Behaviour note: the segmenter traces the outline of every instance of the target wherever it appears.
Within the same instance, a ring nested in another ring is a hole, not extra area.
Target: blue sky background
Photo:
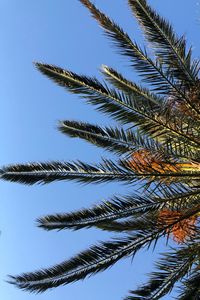
[[[101,29],[77,0],[36,0],[32,1],[20,0],[0,0],[0,33],[1,37],[0,76],[1,87],[0,92],[1,105],[0,114],[0,128],[1,148],[0,165],[36,161],[80,159],[89,162],[101,161],[101,156],[111,157],[108,153],[81,140],[68,138],[56,130],[58,120],[71,119],[87,121],[104,125],[114,123],[111,119],[96,112],[82,100],[75,95],[71,95],[41,75],[32,65],[32,61],[38,61],[51,63],[76,72],[100,77],[99,69],[102,63],[124,72],[130,79],[137,80],[135,72],[128,65],[128,60],[116,54],[115,50],[103,35]],[[153,253],[145,250],[136,256],[133,262],[129,259],[121,261],[108,271],[94,276],[87,280],[52,290],[41,295],[30,294],[19,290],[5,282],[6,275],[36,270],[41,267],[47,267],[64,260],[99,240],[109,239],[110,234],[90,229],[77,232],[64,231],[60,232],[46,232],[36,227],[35,222],[37,217],[50,213],[70,211],[96,203],[110,196],[114,193],[127,193],[131,191],[131,187],[115,184],[107,184],[84,186],[70,182],[59,182],[44,186],[26,186],[4,182],[0,182],[1,193],[0,210],[0,281],[0,298],[6,300],[29,300],[82,299],[93,300],[112,299],[119,300],[140,282],[144,282],[146,278],[145,274],[149,272],[152,267]],[[200,8],[197,0],[171,0],[165,1],[151,0],[152,5],[173,23],[176,30],[187,35],[188,41],[193,47],[195,56],[200,52],[199,34],[200,28]],[[95,4],[112,17],[129,32],[131,36],[139,42],[143,42],[135,21],[132,17],[125,0],[96,0]],[[163,239],[158,245],[158,250],[162,251],[164,247]],[[171,299],[172,295],[163,299]]]

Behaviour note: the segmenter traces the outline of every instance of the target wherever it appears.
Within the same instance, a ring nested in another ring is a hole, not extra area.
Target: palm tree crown
[[[148,283],[131,292],[125,300],[148,299],[159,299],[171,290],[178,280],[182,284],[178,300],[200,299],[200,265],[199,221],[200,209],[199,199],[200,189],[199,185],[200,171],[200,96],[199,61],[192,58],[192,49],[186,47],[185,36],[178,37],[170,24],[153,10],[145,0],[129,0],[129,6],[142,28],[146,38],[154,50],[154,57],[145,49],[143,50],[113,21],[98,9],[88,0],[79,0],[89,10],[121,53],[129,58],[130,63],[142,78],[145,87],[127,79],[117,71],[107,66],[102,66],[102,73],[108,84],[102,83],[98,79],[77,74],[53,65],[39,63],[35,64],[39,71],[72,93],[81,95],[89,103],[96,106],[98,110],[109,115],[119,122],[119,127],[103,127],[93,124],[69,120],[60,122],[59,130],[70,137],[78,137],[117,154],[117,161],[105,159],[99,164],[90,164],[79,161],[20,164],[3,167],[0,172],[1,179],[32,185],[36,183],[48,183],[58,180],[74,180],[87,183],[93,182],[97,183],[113,181],[121,181],[131,184],[140,181],[143,191],[140,195],[136,192],[125,196],[116,196],[98,205],[70,213],[48,215],[38,219],[38,226],[46,230],[54,230],[69,229],[76,230],[93,226],[103,230],[126,233],[124,237],[95,245],[66,261],[51,268],[11,277],[9,281],[22,289],[38,292],[79,280],[108,268],[120,259],[134,254],[143,247],[148,247],[162,236],[171,237],[177,242],[177,247],[163,254],[156,266],[157,270],[152,273]]]

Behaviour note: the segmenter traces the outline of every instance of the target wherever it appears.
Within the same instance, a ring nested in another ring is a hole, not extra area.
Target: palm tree
[[[180,293],[177,299],[200,299],[200,264],[199,222],[200,206],[199,201],[200,187],[199,183],[200,175],[200,98],[199,61],[192,59],[192,49],[186,47],[185,36],[178,37],[169,23],[155,12],[145,0],[129,0],[129,6],[142,28],[146,38],[154,50],[154,57],[143,50],[114,22],[93,5],[89,0],[79,0],[89,10],[121,53],[129,58],[131,64],[143,79],[145,86],[130,81],[117,71],[107,66],[102,66],[102,73],[109,84],[102,83],[95,78],[79,75],[52,65],[36,63],[38,70],[58,84],[73,93],[80,95],[100,111],[111,116],[121,124],[117,127],[101,127],[93,124],[74,121],[61,121],[58,129],[68,136],[81,138],[117,154],[116,161],[105,159],[99,164],[90,164],[79,161],[20,164],[8,166],[1,169],[1,179],[32,185],[36,183],[48,183],[58,180],[74,180],[85,183],[98,182],[122,181],[132,185],[139,182],[142,191],[123,196],[114,197],[98,205],[70,213],[50,215],[38,219],[38,225],[46,230],[77,229],[93,227],[114,232],[124,233],[125,237],[94,245],[66,261],[51,268],[11,277],[9,281],[22,289],[37,292],[42,292],[48,289],[73,282],[106,269],[122,258],[132,256],[143,247],[148,247],[162,237],[172,237],[176,243],[176,247],[166,252],[156,264],[156,270],[151,274],[148,283],[131,292],[125,300],[144,299],[159,299],[171,290],[178,280],[181,285]]]

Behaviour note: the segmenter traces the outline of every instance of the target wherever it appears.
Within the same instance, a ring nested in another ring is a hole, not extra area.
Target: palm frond
[[[84,183],[90,183],[94,182],[98,183],[116,181],[120,181],[129,183],[133,183],[137,180],[164,181],[168,179],[173,182],[186,182],[189,184],[190,181],[199,179],[200,173],[199,169],[185,170],[180,170],[175,167],[171,168],[169,164],[164,170],[161,164],[159,170],[155,169],[154,166],[147,166],[146,172],[139,162],[138,165],[137,170],[134,170],[131,165],[121,159],[119,164],[114,163],[113,161],[104,159],[102,163],[91,165],[80,161],[74,162],[58,162],[40,163],[18,164],[5,167],[0,170],[0,178],[9,181],[32,185],[36,183],[48,183],[60,180],[73,180]]]
[[[199,300],[200,298],[200,275],[199,266],[197,266],[197,268],[193,270],[189,276],[184,281],[183,279],[183,284],[182,289],[181,287],[182,293],[178,296],[177,300],[191,300],[191,299],[195,300]]]
[[[139,126],[144,134],[148,134],[154,137],[158,136],[160,137],[168,135],[177,137],[184,141],[186,140],[190,143],[200,145],[198,132],[195,128],[194,122],[190,121],[188,124],[188,118],[183,116],[181,117],[169,112],[165,105],[158,111],[153,108],[151,102],[147,101],[138,103],[136,99],[126,94],[117,92],[116,90],[110,89],[106,86],[100,83],[97,79],[93,79],[85,76],[80,76],[76,74],[58,67],[44,64],[37,63],[36,65],[39,70],[44,74],[61,86],[66,88],[73,93],[79,94],[88,99],[88,102],[96,106],[98,110],[105,112],[112,116],[123,124],[134,123]]]
[[[75,212],[63,214],[49,215],[38,219],[39,226],[47,230],[58,229],[72,229],[77,230],[86,227],[90,227],[106,221],[123,218],[141,211],[151,209],[152,205],[153,206],[159,205],[156,203],[152,203],[146,199],[135,195],[131,195],[122,197],[116,196],[106,201],[89,209],[84,209]]]
[[[109,89],[108,86],[101,84],[96,78],[92,78],[78,75],[73,72],[54,66],[40,63],[36,63],[36,67],[45,75],[61,86],[67,88],[70,92],[81,95],[85,98],[87,98],[89,103],[97,106],[97,109],[107,113],[122,123],[126,124],[128,123],[132,123],[137,120],[138,122],[141,117],[139,115],[137,110],[134,106],[134,102],[132,98],[127,95],[120,93],[113,89]]]
[[[152,107],[159,107],[162,102],[164,102],[164,99],[156,94],[151,92],[146,88],[142,87],[135,83],[123,77],[124,76],[112,68],[106,67],[108,66],[103,65],[102,68],[102,72],[106,78],[107,82],[108,81],[116,87],[129,95],[132,95],[133,97],[137,97],[138,101],[144,101],[146,100],[152,102]]]
[[[101,243],[100,245],[92,246],[90,249],[83,252],[71,259],[55,266],[49,269],[42,269],[42,270],[30,273],[25,273],[19,276],[11,276],[11,282],[22,289],[38,292],[42,292],[50,288],[76,281],[84,278],[89,275],[95,274],[110,267],[120,259],[127,256],[133,255],[140,249],[145,246],[149,247],[154,240],[155,244],[159,238],[165,234],[167,228],[169,228],[174,224],[185,218],[186,218],[200,211],[199,204],[196,208],[186,211],[186,213],[172,224],[170,224],[164,227],[160,227],[156,220],[152,220],[152,225],[149,227],[149,219],[144,217],[144,222],[146,221],[147,226],[143,230],[139,230],[136,233],[121,240]]]
[[[186,50],[186,41],[184,37],[178,38],[173,30],[172,26],[163,18],[158,15],[147,3],[146,0],[129,0],[130,7],[131,7],[145,34],[147,38],[155,47],[155,51],[160,61],[161,61],[169,67],[174,76],[184,84],[185,88],[189,88],[195,85],[198,80],[198,69],[195,61],[193,66],[191,60],[191,47],[187,53]],[[196,106],[191,100],[188,96],[184,99],[189,106],[194,112],[194,114],[199,114],[199,110]]]
[[[170,292],[173,287],[175,283],[183,278],[190,270],[195,261],[197,260],[198,256],[199,247],[191,246],[184,246],[177,250],[174,250],[163,255],[159,262],[156,264],[158,271],[151,274],[150,275],[151,278],[148,284],[143,286],[137,290],[129,292],[133,295],[128,296],[125,300],[141,300],[148,299],[155,300],[159,299],[163,296]]]
[[[183,154],[182,148],[178,150],[178,146],[175,148],[176,152],[173,149],[172,144],[167,140],[167,148],[160,143],[144,135],[141,135],[141,132],[137,128],[124,130],[123,128],[117,127],[102,127],[88,123],[83,122],[79,121],[71,121],[67,120],[59,122],[59,130],[63,133],[72,137],[78,137],[88,141],[93,144],[100,147],[105,148],[111,152],[115,152],[119,154],[127,154],[137,150],[141,148],[149,151],[156,154],[160,153],[160,155],[167,158],[172,157],[176,154],[177,157],[182,157],[186,158],[186,150]],[[194,161],[197,156],[192,156]]]
[[[191,160],[191,153],[186,153],[186,147],[186,146],[179,147],[174,143],[167,140],[165,147],[159,143],[145,136],[141,136],[141,132],[135,129],[134,131],[130,129],[124,130],[123,128],[115,127],[102,127],[88,123],[83,122],[79,121],[72,121],[66,120],[59,123],[58,129],[63,133],[71,137],[78,137],[83,139],[95,145],[100,147],[105,148],[110,151],[119,154],[130,153],[140,148],[146,149],[154,153],[159,153],[167,158],[172,157],[176,154],[176,157],[189,157]],[[194,161],[197,157],[193,155],[192,158]],[[185,151],[182,151],[183,148]]]
[[[114,221],[111,219],[104,222],[100,222],[95,224],[96,227],[100,229],[112,232],[131,232],[141,230],[149,230],[165,226],[167,235],[172,234],[175,240],[181,242],[185,240],[195,234],[196,236],[197,214],[200,211],[198,206],[199,202],[198,196],[193,198],[193,197],[188,197],[176,199],[175,198],[163,199],[158,200],[158,203],[155,202],[146,207],[144,207],[143,211],[139,210],[134,210],[132,216],[129,217],[122,221]],[[190,206],[196,206],[195,212],[190,212]],[[176,213],[181,211],[186,213]]]
[[[96,228],[109,232],[121,233],[125,232],[127,233],[131,233],[135,231],[139,231],[146,230],[155,229],[156,225],[157,225],[155,221],[157,216],[157,214],[153,212],[154,213],[148,214],[148,213],[143,215],[143,216],[138,217],[136,216],[128,218],[122,221],[116,221],[108,220],[108,221],[96,224]],[[148,218],[148,224],[147,221],[147,216]]]
[[[67,121],[69,120],[60,122],[59,126],[59,130],[63,133],[71,137],[78,137],[83,139],[97,146],[104,148],[112,152],[116,152],[118,154],[123,154],[128,152],[133,151],[138,148],[141,144],[138,137],[132,130],[127,130],[125,131],[122,127],[121,129],[116,127],[115,128],[111,127],[102,127],[92,124],[75,121]],[[147,146],[147,140],[146,143]]]
[[[135,177],[134,173],[129,172],[121,167],[110,160],[104,160],[102,164],[96,165],[98,164],[91,165],[79,161],[75,162],[56,162],[38,163],[20,164],[8,166],[1,169],[0,177],[5,180],[22,183],[30,185],[37,183],[49,183],[54,181],[63,180],[74,180],[79,182],[86,183],[96,182],[96,183],[113,181],[118,180],[126,181],[127,180],[131,182],[135,181]]]
[[[121,54],[129,57],[131,62],[134,67],[143,77],[145,81],[152,84],[157,89],[165,93],[173,88],[177,93],[179,95],[183,95],[182,91],[178,87],[174,81],[173,76],[171,76],[169,72],[163,70],[161,63],[157,62],[156,63],[150,58],[145,50],[140,49],[136,43],[132,41],[128,34],[123,31],[118,25],[109,18],[98,9],[88,0],[80,0],[81,3],[89,9],[92,15],[99,23],[104,29],[106,34],[114,43],[119,49]]]
[[[170,67],[171,71],[177,79],[183,81],[186,86],[195,85],[197,78],[198,73],[191,63],[191,47],[187,53],[186,48],[186,41],[184,37],[179,38],[174,31],[171,25],[163,18],[157,13],[147,4],[146,0],[129,0],[129,4],[139,23],[144,31],[146,37],[149,42],[152,43],[155,48],[155,51],[158,56],[166,65]]]
[[[200,151],[195,147],[187,143],[189,142],[185,141],[181,141],[177,138],[173,138],[173,139],[168,137],[168,138],[165,139],[163,138],[162,146],[165,152],[170,156],[175,157],[181,159],[185,159],[189,161],[193,161],[200,162]]]
[[[136,217],[141,216],[149,212],[157,212],[166,207],[174,210],[183,210],[198,204],[198,197],[200,190],[185,189],[185,191],[169,193],[164,196],[150,196],[143,197],[136,194],[131,194],[123,197],[115,196],[110,199],[92,207],[93,208],[79,210],[74,212],[62,214],[47,215],[38,219],[38,226],[46,230],[54,230],[69,229],[78,230],[82,228],[87,228],[93,226],[106,230],[116,227],[118,229],[114,231],[123,231],[129,229],[133,230],[142,228],[142,220],[134,220],[134,227],[132,221],[128,223],[118,224],[111,222],[111,221],[132,216]],[[138,227],[135,225],[137,221]]]
[[[68,260],[49,269],[43,269],[39,271],[32,273],[25,273],[20,276],[11,276],[10,282],[14,284],[19,288],[34,292],[43,292],[47,289],[70,283],[84,278],[89,275],[95,274],[106,269],[111,266],[115,263],[120,259],[127,256],[133,254],[145,245],[149,245],[153,239],[160,234],[157,232],[151,232],[147,234],[137,234],[133,236],[129,236],[123,239],[115,241],[106,242],[102,242],[101,244],[93,246],[89,249]]]

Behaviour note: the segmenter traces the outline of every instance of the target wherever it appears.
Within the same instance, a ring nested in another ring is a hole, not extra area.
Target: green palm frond
[[[134,67],[143,77],[145,81],[155,86],[156,89],[159,89],[165,93],[172,88],[176,91],[178,95],[185,96],[176,84],[171,73],[166,71],[162,68],[162,64],[158,62],[154,62],[148,55],[146,50],[143,51],[137,44],[137,43],[132,41],[128,34],[123,31],[118,25],[109,18],[98,9],[88,0],[80,0],[81,3],[87,7],[90,11],[92,15],[99,23],[103,28],[107,36],[113,40],[115,46],[117,46],[121,54],[126,56],[130,59],[131,63]]]
[[[197,62],[191,63],[191,47],[187,53],[186,48],[186,41],[184,37],[178,38],[173,30],[171,25],[167,21],[162,18],[147,4],[146,0],[129,0],[130,7],[131,7],[147,38],[155,47],[155,51],[158,56],[159,60],[168,66],[174,77],[183,82],[186,88],[190,88],[190,86],[194,86],[198,79],[197,75],[198,75],[199,68],[196,66]],[[200,111],[193,104],[188,97],[185,100],[193,110],[199,114]]]
[[[125,130],[119,127],[102,127],[88,123],[79,121],[72,121],[66,120],[59,123],[58,129],[63,133],[71,137],[77,137],[86,140],[91,143],[99,147],[105,148],[106,150],[120,154],[125,154],[132,153],[137,150],[142,148],[147,150],[152,153],[156,154],[160,153],[161,156],[165,156],[167,160],[175,155],[177,157],[191,158],[191,155],[194,161],[197,157],[196,156],[192,156],[193,152],[186,154],[186,147],[182,147],[177,145],[174,149],[174,145],[167,140],[167,147],[156,141],[143,135],[141,137],[141,132],[136,130],[136,128],[133,130],[129,129]],[[184,148],[185,150],[183,153],[182,148]]]
[[[127,180],[131,182],[135,181],[135,176],[133,172],[131,173],[127,170],[121,167],[110,160],[104,160],[102,164],[96,165],[98,164],[91,165],[79,161],[75,162],[55,162],[22,164],[14,165],[9,166],[2,169],[0,175],[1,179],[7,180],[9,181],[18,182],[30,185],[37,183],[49,183],[54,181],[63,180],[73,180],[84,183],[99,182],[106,182],[118,180],[126,181]]]
[[[178,38],[172,27],[165,19],[161,17],[147,4],[146,0],[129,0],[129,4],[143,30],[148,41],[155,47],[155,51],[161,61],[163,61],[166,65],[170,67],[173,74],[179,80],[183,81],[186,86],[195,85],[197,78],[198,80],[197,74],[198,75],[196,68],[193,67],[191,63],[191,47],[187,53],[186,48],[186,41],[184,37]]]
[[[173,74],[176,73],[175,78],[182,72],[181,67],[186,75],[189,76],[193,83],[197,80],[197,75],[199,71],[199,62],[194,61],[193,66],[190,67],[191,54],[191,50],[185,55],[185,42],[183,38],[176,41],[176,37],[172,30],[171,26],[165,21],[157,15],[146,4],[146,0],[133,0],[130,4],[133,8],[136,2],[140,8],[144,8],[143,15],[144,23],[152,24],[151,25],[153,29],[149,35],[157,34],[159,38],[157,43],[161,44],[164,43],[163,51],[165,46],[165,52],[172,55],[173,59],[172,63],[175,70],[171,70],[172,67],[168,68],[164,68],[162,60],[163,58],[155,62],[151,59],[146,50],[142,51],[136,43],[131,40],[127,33],[125,33],[122,29],[99,10],[88,0],[80,0],[90,11],[92,15],[100,24],[104,28],[106,33],[114,42],[120,50],[123,55],[130,57],[132,63],[135,69],[143,75],[145,81],[154,86],[156,90],[159,90],[165,93],[172,91],[179,97],[180,96],[191,107],[193,111],[199,114],[200,110],[195,108],[197,107],[191,103],[190,99],[187,95],[186,91],[179,87],[181,84],[177,84]],[[175,67],[178,60],[178,68]],[[148,15],[144,15],[144,11]],[[140,13],[138,13],[139,17]],[[181,50],[177,48],[181,48]]]
[[[42,292],[48,289],[79,280],[84,278],[89,275],[95,274],[110,267],[120,259],[134,254],[143,246],[149,247],[153,241],[156,243],[159,237],[165,235],[166,229],[179,222],[200,211],[199,204],[196,208],[187,211],[184,215],[174,222],[164,227],[159,226],[155,220],[152,220],[152,226],[149,226],[149,218],[143,218],[143,221],[147,226],[132,235],[120,240],[108,242],[104,242],[99,245],[92,246],[89,250],[82,252],[71,259],[49,269],[43,269],[39,271],[29,273],[25,273],[20,276],[11,276],[10,282],[22,289],[34,292]]]
[[[184,280],[182,288],[182,292],[177,300],[188,300],[192,299],[195,300],[199,300],[200,298],[200,283],[199,285],[200,279],[200,273],[199,269],[194,269],[188,277],[188,278]]]
[[[160,153],[160,155],[167,158],[172,157],[176,154],[177,157],[182,157],[187,158],[189,154],[185,151],[183,154],[182,147],[180,150],[177,145],[175,149],[174,149],[168,140],[168,147],[163,147],[159,142],[152,139],[144,135],[141,135],[141,132],[135,128],[126,130],[122,128],[118,127],[102,127],[88,123],[75,121],[68,121],[68,120],[60,122],[59,127],[58,127],[61,132],[72,137],[78,137],[88,141],[89,142],[103,148],[105,148],[110,151],[119,154],[127,154],[142,148],[147,150],[152,153],[156,154]],[[197,156],[192,156],[194,161]],[[194,153],[190,153],[191,156]]]
[[[198,259],[199,247],[195,245],[187,245],[177,250],[173,249],[173,251],[164,254],[160,260],[156,265],[158,271],[151,274],[151,278],[148,284],[143,286],[139,290],[129,292],[134,296],[128,296],[125,300],[137,300],[148,299],[155,300],[159,299],[167,293],[170,292],[174,285],[183,277],[189,272],[192,266],[196,261]]]
[[[72,137],[78,137],[84,139],[93,144],[100,147],[106,148],[107,150],[121,154],[138,149],[141,145],[140,139],[136,135],[132,130],[123,130],[123,128],[103,127],[87,123],[80,122],[76,121],[62,121],[59,125],[59,130],[63,133]],[[148,143],[146,141],[146,148]]]
[[[159,230],[162,220],[160,216],[159,217],[159,212],[165,211],[165,208],[171,209],[169,211],[173,212],[173,203],[174,199],[162,199],[161,205],[152,205],[145,211],[143,213],[135,211],[130,218],[127,218],[123,221],[117,221],[107,220],[107,221],[95,224],[96,227],[100,229],[112,232],[132,232],[140,230],[152,230],[156,228]],[[173,233],[174,225],[178,224],[191,217],[197,214],[200,210],[198,204],[199,204],[197,199],[193,200],[182,207],[182,211],[185,211],[185,213],[177,218],[169,222],[166,225],[162,224],[163,228],[165,227],[168,234]],[[192,205],[195,207],[194,212],[188,208]],[[195,233],[194,226],[190,226],[192,227],[188,229],[188,233],[190,229]],[[192,199],[186,198],[185,201],[189,201]],[[177,200],[176,206],[180,205]],[[184,201],[184,198],[178,200]],[[147,221],[145,221],[148,220],[148,224]]]
[[[152,109],[151,101],[139,102],[129,95],[115,91],[117,90],[110,89],[105,85],[101,84],[97,79],[93,79],[85,76],[80,76],[76,74],[58,67],[44,64],[37,63],[36,66],[40,71],[58,84],[66,88],[73,93],[80,94],[88,99],[88,102],[96,106],[98,110],[105,112],[112,116],[123,124],[134,123],[139,126],[143,133],[153,136],[157,136],[161,137],[167,135],[174,136],[193,144],[200,145],[199,134],[195,128],[194,123],[185,116],[177,116],[173,113],[166,111],[166,107],[163,103],[163,107],[158,110]]]
[[[150,195],[145,197],[142,197],[136,194],[132,194],[125,196],[115,196],[110,199],[92,207],[93,208],[79,210],[71,213],[48,215],[38,219],[38,226],[46,230],[53,230],[70,229],[77,230],[94,226],[105,230],[105,228],[110,230],[113,225],[117,226],[118,231],[122,231],[116,223],[114,224],[110,222],[117,219],[126,218],[131,216],[134,221],[135,217],[140,217],[149,212],[157,213],[160,209],[169,208],[175,210],[178,208],[187,209],[192,205],[197,205],[199,200],[198,199],[199,189],[188,190],[170,193],[160,196],[154,196]],[[123,226],[130,227],[133,231],[133,223],[132,221],[128,224],[123,222]],[[134,225],[137,230],[142,228],[142,220],[137,221],[138,227]],[[144,226],[147,226],[146,222]]]
[[[152,107],[159,107],[160,105],[164,100],[165,99],[161,97],[156,94],[151,92],[146,88],[142,87],[135,83],[123,77],[124,76],[112,68],[106,67],[108,66],[103,65],[102,68],[102,72],[106,78],[107,82],[108,81],[116,87],[129,95],[133,95],[132,96],[137,98],[139,102],[142,97],[143,102],[145,99],[149,102],[150,100],[152,103]]]
[[[136,118],[139,122],[140,117],[137,110],[134,106],[134,99],[133,99],[127,95],[120,93],[113,89],[109,89],[109,87],[100,83],[97,79],[79,75],[67,70],[54,66],[40,63],[36,63],[37,68],[45,75],[61,86],[67,88],[70,92],[81,95],[85,98],[87,98],[89,103],[96,105],[98,110],[105,112],[112,116],[119,121],[125,124],[129,123],[133,123]]]
[[[93,207],[89,209],[84,209],[75,212],[63,214],[49,215],[38,219],[39,226],[47,230],[58,229],[72,229],[77,230],[86,227],[90,227],[106,221],[126,217],[146,208],[147,209],[150,205],[146,199],[143,199],[134,195],[125,197],[119,197],[115,196],[111,199]],[[156,204],[154,202],[154,207]],[[151,205],[153,206],[153,202]]]
[[[139,233],[133,236],[129,236],[120,240],[107,242],[102,242],[101,244],[93,246],[88,250],[82,252],[69,260],[64,262],[49,269],[43,269],[39,271],[32,273],[26,273],[19,276],[11,276],[10,282],[22,289],[34,292],[42,292],[50,288],[76,281],[84,278],[89,275],[102,271],[106,269],[115,263],[120,259],[124,257],[129,256],[142,247],[151,243],[152,237],[157,236],[161,233],[156,231],[146,234],[141,234]]]
[[[115,221],[109,220],[105,222],[100,223],[96,225],[97,228],[108,232],[121,233],[125,232],[126,233],[132,234],[132,232],[136,231],[151,230],[155,229],[156,225],[157,225],[155,221],[157,216],[157,214],[153,212],[154,213],[147,213],[145,214],[141,217],[137,217],[137,215],[133,215],[133,217],[127,218],[125,220],[121,221]],[[148,224],[146,221],[148,217]]]
[[[200,176],[200,170],[183,171],[177,170],[174,164],[175,169],[171,170],[170,165],[166,170],[165,165],[161,165],[159,170],[155,169],[154,166],[149,165],[147,171],[143,171],[143,166],[138,161],[138,168],[141,168],[141,173],[139,170],[134,171],[130,165],[128,165],[126,161],[122,160],[117,164],[111,160],[104,159],[102,163],[91,165],[80,161],[74,162],[55,162],[20,164],[8,166],[0,170],[0,178],[9,181],[23,183],[28,185],[32,185],[36,183],[42,183],[46,184],[54,181],[67,180],[74,180],[83,183],[93,183],[91,182],[100,183],[105,182],[120,181],[129,183],[133,183],[137,180],[150,180],[161,181],[169,179],[175,182],[186,182],[188,183],[193,180],[199,180]]]
[[[197,148],[190,146],[185,140],[184,142],[173,138],[173,141],[171,138],[167,138],[164,142],[163,145],[164,150],[165,148],[165,152],[169,154],[169,156],[172,156],[178,158],[184,158],[190,161],[193,161],[200,162],[200,152]]]

